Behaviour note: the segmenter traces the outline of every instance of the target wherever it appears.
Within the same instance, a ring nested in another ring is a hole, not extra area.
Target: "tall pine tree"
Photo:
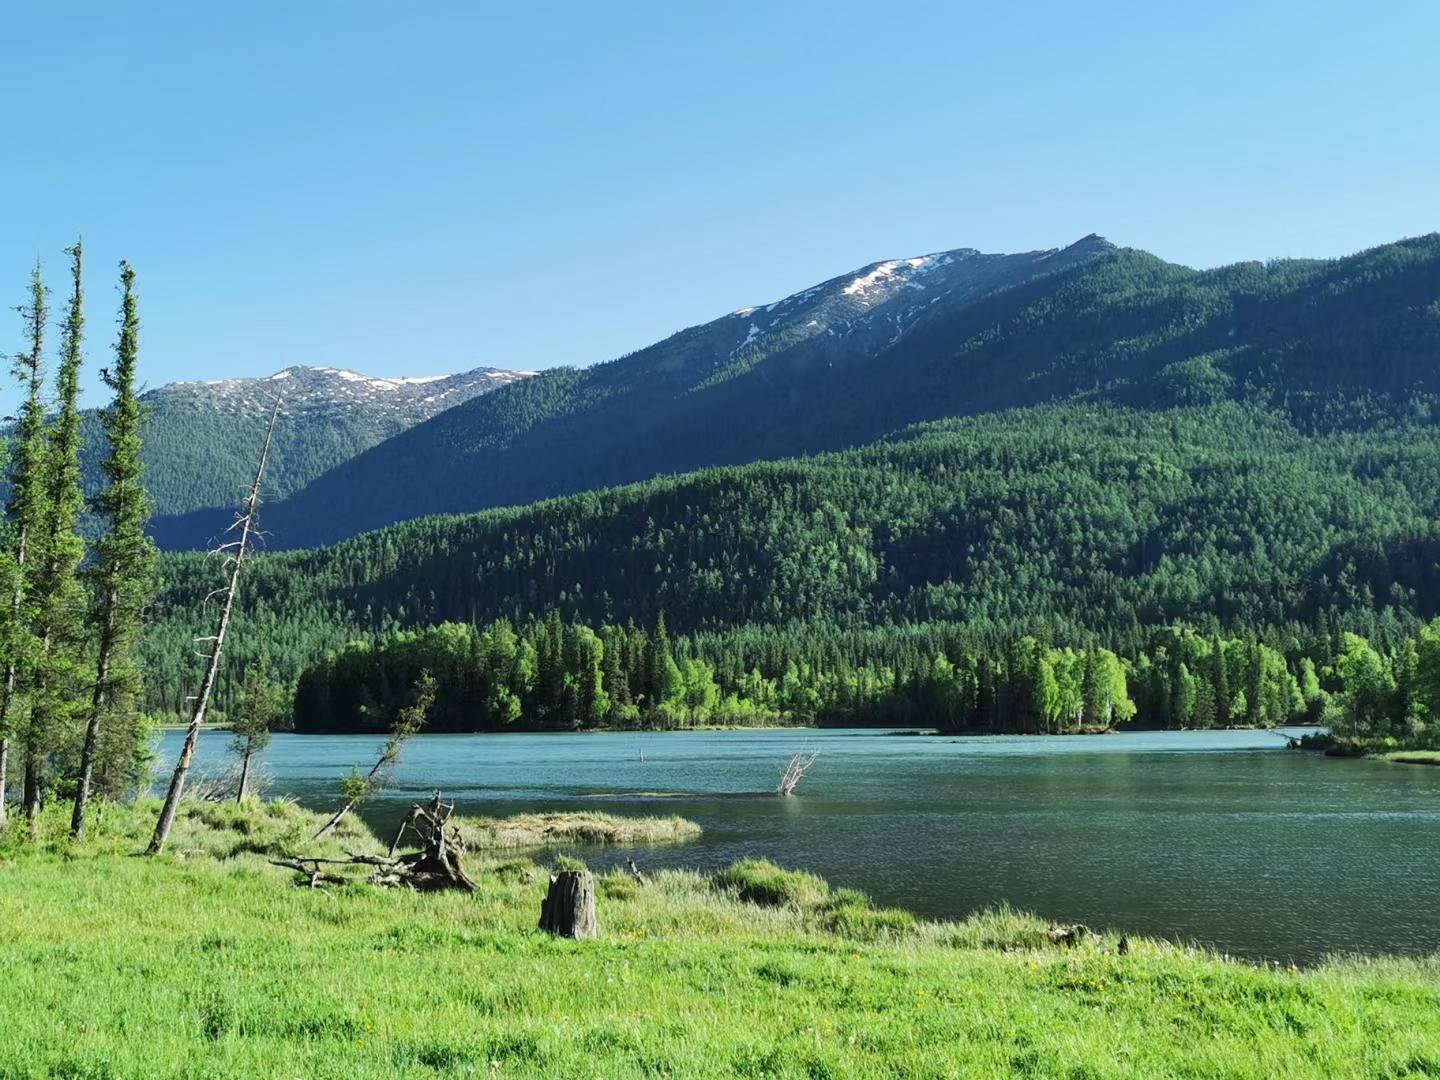
[[[36,572],[33,579],[34,633],[39,645],[33,681],[33,694],[26,743],[25,809],[32,823],[38,818],[50,761],[65,740],[79,700],[87,603],[78,572],[84,556],[84,542],[77,530],[84,503],[80,479],[81,420],[78,399],[84,323],[83,312],[82,249],[79,242],[65,251],[71,258],[72,290],[61,334],[61,353],[56,386],[55,417],[48,430],[40,477],[44,505],[36,552]]]
[[[32,270],[30,303],[20,309],[25,328],[26,349],[15,356],[14,373],[26,392],[14,432],[9,497],[6,516],[3,573],[5,612],[0,627],[6,659],[4,684],[0,688],[0,825],[6,818],[5,793],[13,735],[24,733],[22,689],[36,652],[31,620],[29,579],[35,560],[34,547],[44,515],[44,491],[41,478],[45,449],[43,386],[43,347],[48,314],[47,295],[39,264]]]
[[[144,731],[134,706],[139,679],[134,657],[143,609],[152,591],[155,550],[144,529],[150,509],[140,456],[144,410],[135,393],[139,326],[132,268],[125,262],[120,263],[122,296],[121,324],[114,369],[102,369],[101,376],[115,396],[100,418],[110,452],[101,466],[107,483],[95,503],[104,525],[91,575],[96,600],[93,617],[98,643],[95,677],[90,697],[71,825],[72,834],[78,839],[83,835],[87,804],[99,758],[108,779],[106,795],[122,794],[117,789],[143,758],[145,747]]]

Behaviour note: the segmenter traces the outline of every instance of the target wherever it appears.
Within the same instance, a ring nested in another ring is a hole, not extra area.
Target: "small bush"
[[[813,906],[823,901],[828,895],[828,885],[819,877],[802,871],[786,870],[766,860],[756,859],[742,859],[716,874],[712,880],[716,888],[732,892],[741,900],[767,906],[790,905],[800,907]]]

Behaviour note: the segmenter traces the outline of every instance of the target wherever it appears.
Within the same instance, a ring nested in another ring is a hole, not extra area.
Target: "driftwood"
[[[348,879],[324,870],[326,864],[349,864],[349,860],[335,860],[316,858],[296,858],[294,859],[268,860],[274,865],[293,870],[305,876],[307,881],[294,883],[299,887],[318,888],[325,884],[346,884]]]
[[[807,756],[803,752],[793,755],[788,763],[777,790],[780,795],[789,796],[793,794],[796,787],[816,761],[820,752],[816,750]]]
[[[428,805],[415,804],[404,818],[386,856],[349,854],[343,859],[304,857],[270,861],[274,865],[292,869],[306,876],[309,887],[317,888],[325,884],[346,884],[348,879],[326,871],[325,866],[365,866],[374,868],[372,884],[390,887],[406,887],[422,891],[455,889],[473,893],[477,887],[464,871],[462,861],[467,849],[458,830],[448,825],[455,808],[453,804],[444,804],[438,790]],[[397,855],[407,832],[411,833],[419,843],[419,850]]]
[[[552,934],[578,939],[595,938],[598,934],[596,919],[594,878],[589,871],[562,871],[552,876],[546,898],[542,903],[539,928]]]

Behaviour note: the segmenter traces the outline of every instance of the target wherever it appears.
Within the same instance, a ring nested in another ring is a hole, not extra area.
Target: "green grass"
[[[1440,765],[1440,750],[1410,750],[1408,751],[1395,751],[1379,755],[1385,760],[1402,764],[1428,765],[1433,766]]]
[[[456,818],[457,824],[470,848],[523,848],[566,845],[631,845],[688,842],[701,836],[701,826],[678,816],[629,818],[595,812],[567,812],[563,813],[526,813],[502,819],[476,818]]]
[[[662,872],[641,885],[613,873],[599,878],[599,941],[554,940],[534,929],[547,875],[521,858],[471,858],[478,895],[423,895],[358,886],[322,892],[287,887],[293,876],[264,862],[314,822],[284,803],[232,808],[187,807],[169,856],[135,857],[154,808],[107,809],[84,850],[69,847],[58,812],[38,845],[10,835],[0,842],[0,1077],[609,1077],[1420,1077],[1440,1074],[1440,961],[1336,961],[1306,972],[1246,966],[1194,949],[1131,938],[1127,956],[1104,933],[1071,950],[1048,945],[1043,922],[1005,909],[943,924],[878,911],[852,890],[786,886],[781,903],[740,900],[743,883],[776,877],[752,862],[720,884],[695,873]],[[365,842],[353,832],[337,848]]]
[[[742,859],[715,875],[712,881],[715,887],[731,893],[739,900],[766,906],[812,906],[823,901],[828,894],[828,886],[822,879],[808,873],[783,869],[764,859]]]

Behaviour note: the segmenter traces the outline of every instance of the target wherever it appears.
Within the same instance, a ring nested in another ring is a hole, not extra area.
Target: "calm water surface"
[[[632,855],[642,867],[715,868],[743,856],[762,856],[868,892],[878,901],[938,917],[956,917],[1002,901],[1056,919],[1206,943],[1241,956],[1308,961],[1335,951],[1440,952],[1440,769],[1330,759],[1285,750],[1281,738],[1262,732],[1167,732],[1088,737],[913,738],[862,730],[421,736],[407,746],[393,786],[364,811],[371,826],[388,831],[410,803],[439,788],[467,814],[501,815],[537,809],[599,809],[625,814],[676,813],[701,823],[705,837],[684,846],[581,852],[597,869]],[[373,737],[276,735],[265,757],[274,788],[318,809],[334,806],[338,777],[353,765],[368,769],[382,740]],[[790,753],[819,748],[821,756],[793,799],[772,794]],[[204,734],[196,768],[213,767],[224,755],[228,735]],[[181,735],[169,733],[161,751],[173,761]]]

